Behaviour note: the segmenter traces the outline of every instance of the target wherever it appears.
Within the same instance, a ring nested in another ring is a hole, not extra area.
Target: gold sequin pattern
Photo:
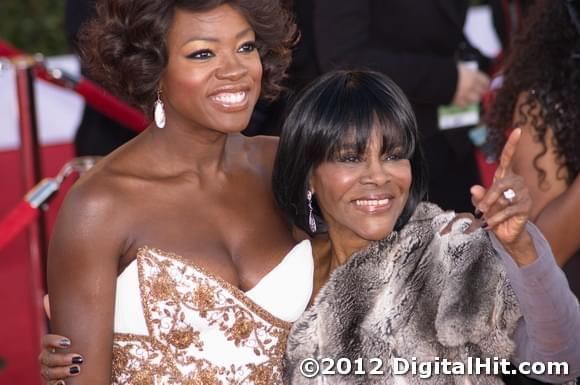
[[[220,384],[251,385],[281,384],[281,365],[290,324],[275,317],[249,299],[243,292],[234,286],[174,254],[151,248],[141,248],[137,255],[137,262],[142,305],[149,335],[145,336],[120,333],[115,334],[113,352],[113,384],[151,385]],[[213,346],[211,338],[203,339],[209,330],[214,337],[218,330],[225,348],[244,352],[242,362],[223,362],[224,357],[229,357],[225,351],[221,358],[222,362],[210,362],[205,351]]]

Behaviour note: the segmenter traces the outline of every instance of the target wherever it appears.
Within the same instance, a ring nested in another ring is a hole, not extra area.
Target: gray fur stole
[[[462,233],[469,225],[468,220],[457,221],[449,234],[442,236],[438,233],[455,215],[450,212],[444,213],[435,205],[422,202],[404,228],[354,254],[347,263],[335,270],[316,298],[312,307],[295,322],[288,338],[284,372],[284,384],[470,384],[503,384],[500,376],[435,375],[423,380],[418,375],[392,376],[392,358],[403,358],[411,362],[413,357],[419,362],[442,360],[467,363],[469,357],[509,359],[515,347],[511,337],[520,316],[518,304],[506,277],[501,260],[493,248],[486,232],[478,230],[470,234]],[[382,359],[382,375],[335,375],[306,378],[300,373],[300,363],[305,357],[321,360],[327,357],[337,360],[342,357],[351,359],[353,370],[358,368],[353,361],[362,357],[366,373],[377,365],[369,363],[371,358]]]

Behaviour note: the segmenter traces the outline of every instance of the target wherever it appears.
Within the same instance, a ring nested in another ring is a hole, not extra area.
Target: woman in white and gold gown
[[[291,325],[305,310],[312,292],[313,261],[310,243],[303,240],[291,250],[275,268],[264,276],[251,290],[244,292],[226,281],[172,253],[146,247],[139,250],[136,259],[117,279],[117,286],[113,356],[113,372],[115,383],[122,384],[186,384],[190,382],[204,384],[272,384],[279,383],[281,365],[285,350],[287,336]]]

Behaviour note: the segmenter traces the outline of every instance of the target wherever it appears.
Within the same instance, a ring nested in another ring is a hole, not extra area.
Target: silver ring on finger
[[[509,204],[512,204],[514,199],[515,199],[516,195],[515,191],[511,188],[509,188],[503,191],[503,197],[507,200]]]

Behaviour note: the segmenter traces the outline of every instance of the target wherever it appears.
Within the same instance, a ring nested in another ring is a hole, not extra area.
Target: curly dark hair
[[[282,84],[291,59],[291,51],[297,36],[295,25],[290,15],[277,0],[102,0],[97,3],[97,17],[83,27],[79,38],[81,57],[91,76],[100,81],[113,92],[131,104],[141,109],[150,116],[161,76],[167,64],[168,56],[166,44],[166,36],[174,17],[174,9],[179,9],[194,12],[202,12],[211,10],[221,5],[228,4],[245,16],[256,34],[256,42],[263,67],[262,90],[261,97],[268,100],[274,100],[282,89]]]
[[[560,160],[559,169],[564,167],[568,170],[567,184],[571,183],[580,171],[580,64],[571,57],[580,40],[579,33],[571,18],[564,0],[538,0],[534,5],[521,30],[514,38],[511,51],[505,63],[504,83],[498,92],[487,120],[491,128],[490,137],[498,154],[506,141],[506,130],[529,123],[535,128],[534,139],[543,145],[543,150],[534,157],[534,168],[538,171],[540,186],[545,179],[546,172],[538,166],[538,160],[548,151],[545,144],[547,130],[552,129],[554,136],[553,143],[557,156]],[[517,108],[522,117],[520,121],[513,121],[517,100],[523,92],[526,96],[524,102]]]

